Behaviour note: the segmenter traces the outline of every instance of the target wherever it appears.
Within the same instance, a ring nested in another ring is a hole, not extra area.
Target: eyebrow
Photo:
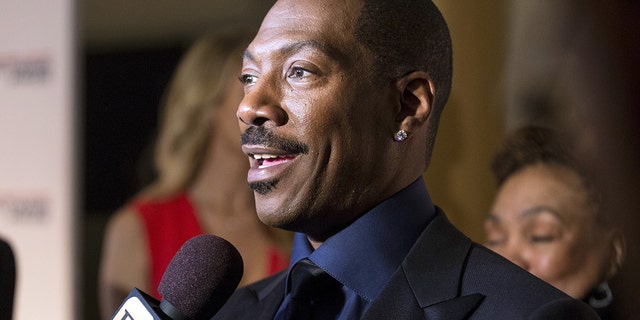
[[[345,61],[346,55],[343,51],[339,50],[338,48],[328,44],[319,42],[316,40],[311,39],[288,44],[278,49],[277,52],[286,55],[290,55],[297,52],[301,51],[306,48],[312,48],[321,52],[336,61],[341,62]],[[247,47],[242,57],[255,63],[255,57]]]
[[[518,217],[523,218],[525,217],[538,215],[546,212],[554,216],[559,220],[564,223],[563,217],[554,209],[547,206],[541,205],[539,206],[535,206],[522,211],[518,215]],[[500,216],[493,214],[495,213],[491,213],[487,216],[486,221],[492,222],[499,223],[501,220]]]
[[[564,220],[560,213],[556,211],[556,210],[552,208],[547,206],[542,205],[540,206],[535,206],[531,208],[529,208],[523,211],[519,214],[520,217],[524,217],[538,215],[544,212],[550,213],[552,215],[562,222],[564,222]]]

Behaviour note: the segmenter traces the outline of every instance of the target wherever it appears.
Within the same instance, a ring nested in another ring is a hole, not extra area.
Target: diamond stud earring
[[[399,142],[404,141],[407,137],[408,136],[406,131],[404,130],[400,130],[394,134],[394,140]]]

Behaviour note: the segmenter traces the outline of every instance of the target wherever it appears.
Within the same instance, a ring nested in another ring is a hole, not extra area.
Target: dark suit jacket
[[[597,319],[597,315],[585,304],[568,296],[486,248],[468,239],[449,222],[439,208],[436,217],[426,228],[403,262],[367,311],[362,319]],[[282,272],[264,280],[237,290],[213,319],[272,319],[284,297],[286,272]]]

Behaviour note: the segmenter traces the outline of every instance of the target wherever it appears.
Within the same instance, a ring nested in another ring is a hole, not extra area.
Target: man
[[[462,235],[431,202],[422,179],[429,162],[440,114],[448,96],[451,82],[451,43],[446,24],[435,6],[428,1],[280,0],[270,10],[245,54],[241,79],[245,87],[245,96],[237,112],[243,134],[242,149],[250,157],[249,184],[254,191],[258,215],[265,224],[297,232],[290,270],[236,291],[215,319],[515,319],[530,316],[548,319],[564,309],[565,315],[591,316],[588,308]],[[304,289],[300,277],[322,279]]]

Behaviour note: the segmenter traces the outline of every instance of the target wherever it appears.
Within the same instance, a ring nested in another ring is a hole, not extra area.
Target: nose
[[[281,95],[277,87],[268,83],[264,82],[254,86],[250,91],[246,93],[239,106],[237,112],[237,116],[242,125],[251,126],[266,126],[275,127],[284,125],[288,121],[288,117],[287,113],[282,106],[281,99]]]

